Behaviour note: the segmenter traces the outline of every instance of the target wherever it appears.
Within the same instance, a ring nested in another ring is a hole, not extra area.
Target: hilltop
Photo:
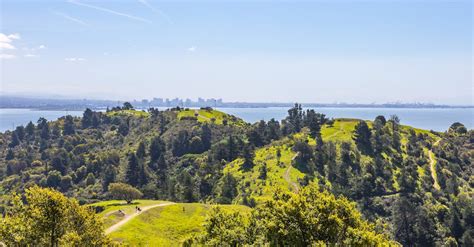
[[[236,211],[244,211],[263,204],[272,198],[276,190],[297,194],[310,184],[317,184],[320,189],[356,202],[365,219],[373,223],[376,230],[403,244],[416,243],[420,245],[441,244],[452,242],[467,245],[473,236],[473,132],[456,122],[445,134],[402,125],[396,116],[387,119],[381,115],[372,121],[353,119],[331,119],[312,110],[303,111],[299,104],[288,111],[288,117],[280,122],[275,120],[247,123],[237,117],[209,108],[194,109],[174,108],[162,111],[156,109],[137,111],[129,104],[103,112],[85,111],[82,118],[68,116],[49,122],[43,119],[0,135],[0,158],[1,162],[0,185],[1,200],[5,203],[12,192],[20,192],[34,184],[54,188],[84,204],[91,203],[95,206],[106,206],[101,215],[106,216],[105,224],[109,226],[120,219],[113,213],[119,209],[111,205],[108,184],[116,182],[124,182],[138,188],[147,199],[174,202],[178,204],[151,209],[131,220],[118,231],[111,232],[112,237],[133,244],[154,240],[160,243],[180,242],[203,230],[201,226],[210,204],[231,204]],[[186,221],[188,216],[195,220],[186,224],[175,225],[174,221]],[[144,206],[159,201],[140,201]]]

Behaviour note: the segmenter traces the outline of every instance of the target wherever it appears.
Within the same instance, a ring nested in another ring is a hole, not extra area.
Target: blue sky
[[[76,97],[119,99],[137,99],[157,97],[217,97],[227,101],[286,102],[340,102],[379,103],[399,101],[408,102],[428,102],[450,104],[473,104],[472,1],[382,1],[173,1],[133,0],[109,1],[46,1],[2,0],[1,5],[1,33],[0,37],[1,89],[2,93],[53,94]]]

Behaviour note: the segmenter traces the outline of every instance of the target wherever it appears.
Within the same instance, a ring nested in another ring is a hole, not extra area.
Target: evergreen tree
[[[416,219],[416,206],[412,203],[410,199],[405,196],[400,196],[395,203],[394,208],[393,217],[393,221],[395,236],[396,240],[404,246],[414,246],[415,238],[415,233],[414,229],[415,223],[414,219]]]
[[[15,147],[20,144],[20,140],[17,133],[15,132],[17,131],[13,131],[12,134],[11,139],[11,143],[10,141],[9,147],[11,147],[11,148]]]
[[[254,164],[253,160],[254,158],[254,148],[251,146],[246,146],[245,148],[244,146],[243,154],[244,162],[242,166],[244,169],[245,170],[249,170],[253,168]]]
[[[19,126],[17,126],[15,130],[16,133],[20,141],[23,141],[25,137],[25,128],[21,125]]]
[[[92,121],[93,115],[94,115],[92,110],[88,108],[84,111],[82,121],[81,119],[82,124],[82,128],[84,128],[84,129],[89,127],[92,126]]]
[[[151,162],[156,162],[160,157],[164,155],[165,151],[165,144],[159,136],[157,136],[152,139],[149,149],[150,158]]]
[[[137,157],[135,153],[130,153],[129,156],[128,161],[128,165],[126,171],[125,178],[127,183],[135,187],[140,184],[140,165]]]
[[[136,152],[136,156],[140,159],[143,159],[146,155],[146,149],[145,144],[142,140],[142,142],[140,142]]]
[[[46,119],[44,118],[40,118],[38,121],[38,126],[37,126],[40,131],[40,137],[45,140],[48,140],[50,137],[50,131],[48,123]]]
[[[366,122],[364,121],[359,121],[355,128],[355,133],[353,138],[357,146],[363,153],[368,155],[372,153],[371,138],[371,132]]]
[[[69,115],[65,117],[63,127],[63,134],[66,135],[73,135],[75,133],[75,129],[74,120],[72,116]]]
[[[227,173],[223,176],[222,181],[221,192],[221,196],[219,201],[224,204],[230,204],[235,196],[237,195],[237,182],[235,178],[229,173]]]
[[[302,127],[303,121],[303,113],[301,105],[296,103],[294,107],[288,110],[288,115],[286,118],[287,122],[292,125],[293,131],[291,132],[300,132]]]
[[[27,125],[25,129],[26,133],[27,136],[31,138],[32,137],[34,137],[35,131],[35,125],[30,121]]]
[[[320,131],[321,129],[321,125],[324,124],[325,116],[324,114],[317,113],[312,109],[306,111],[305,120],[304,118],[305,125],[309,128],[310,132],[310,136],[313,138],[318,139],[321,137]]]
[[[202,144],[203,150],[206,151],[210,149],[211,148],[212,140],[212,132],[208,125],[209,124],[203,124],[201,127],[201,136],[200,136]]]

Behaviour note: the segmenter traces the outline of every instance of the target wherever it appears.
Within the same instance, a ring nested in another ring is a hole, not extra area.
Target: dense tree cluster
[[[247,245],[276,246],[323,246],[330,245],[353,246],[369,246],[394,245],[386,236],[376,233],[373,226],[362,219],[360,213],[356,210],[355,205],[344,198],[338,198],[325,191],[321,191],[314,183],[303,189],[299,194],[290,193],[278,191],[271,200],[267,201],[249,213],[235,212],[228,212],[219,207],[214,208],[210,214],[204,226],[205,230],[203,234],[187,241],[191,243],[198,243],[208,246],[243,246]]]
[[[25,204],[19,195],[13,195],[12,205],[5,213],[5,217],[0,219],[0,238],[2,242],[8,246],[106,246],[111,245],[111,240],[103,233],[103,224],[100,218],[92,209],[85,206],[80,206],[76,200],[67,198],[57,191],[45,188],[40,188],[35,186],[25,191]]]

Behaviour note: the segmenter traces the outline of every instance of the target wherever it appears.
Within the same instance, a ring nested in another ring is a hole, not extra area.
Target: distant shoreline
[[[88,108],[96,110],[103,110],[121,105],[127,101],[118,100],[70,99],[25,97],[0,95],[0,109],[30,109],[47,111],[64,110],[84,110]],[[217,108],[264,108],[285,107],[289,108],[293,107],[296,102],[226,102],[221,99],[204,99],[200,98],[196,101],[185,99],[176,98],[172,99],[154,98],[151,101],[146,99],[129,101],[136,109],[147,109],[152,107],[165,108],[179,107],[188,108],[210,107]],[[404,109],[459,109],[474,108],[474,105],[447,105],[428,103],[419,103],[421,102],[407,103],[398,102],[390,103],[369,103],[342,103],[299,103],[306,108],[381,108]]]
[[[301,104],[305,108],[337,108],[342,109],[346,108],[350,109],[356,108],[365,109],[363,108],[372,109],[413,109],[474,109],[474,106],[414,106],[392,105],[331,105],[309,104]],[[0,109],[25,109],[37,111],[82,111],[88,108],[95,110],[106,110],[108,106],[76,106],[72,107],[64,106],[51,106],[46,107],[30,106],[0,106]],[[254,109],[271,108],[283,108],[287,107],[290,108],[292,104],[280,104],[276,105],[254,105],[224,106],[226,105],[218,106],[210,106],[216,108],[234,108],[249,109],[256,108]],[[145,110],[151,108],[172,108],[177,106],[154,106],[144,107],[139,105],[135,108],[142,110]],[[199,108],[204,106],[178,106],[185,108]]]

